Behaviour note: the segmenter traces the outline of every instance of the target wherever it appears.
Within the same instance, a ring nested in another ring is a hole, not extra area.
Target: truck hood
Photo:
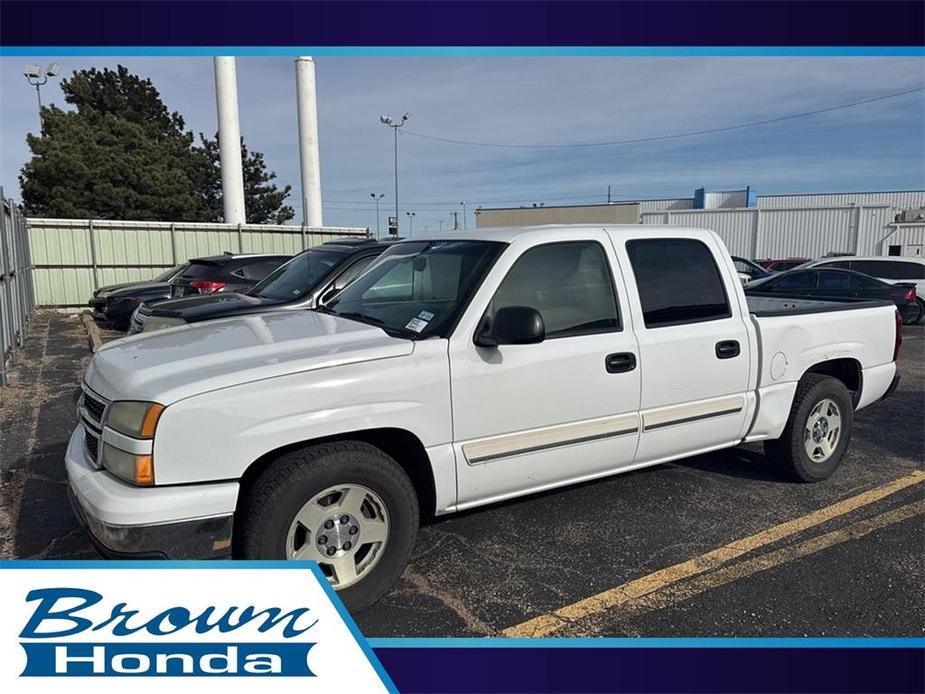
[[[377,327],[327,314],[300,312],[267,313],[210,321],[119,339],[100,348],[92,359],[85,378],[87,385],[105,398],[153,401],[168,405],[183,398],[243,383],[301,372],[411,354],[415,345],[411,341],[389,336]]]

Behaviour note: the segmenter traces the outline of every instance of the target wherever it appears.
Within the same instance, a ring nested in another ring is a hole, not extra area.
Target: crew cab
[[[760,440],[783,474],[810,483],[830,477],[846,454],[855,412],[887,396],[897,384],[896,359],[902,335],[893,303],[745,295],[729,253],[717,235],[702,229],[634,226],[552,226],[472,230],[396,243],[319,311],[278,312],[215,320],[130,337],[98,349],[87,370],[78,407],[80,416],[65,457],[74,508],[103,552],[123,556],[315,560],[351,610],[362,609],[396,582],[411,554],[420,519]]]

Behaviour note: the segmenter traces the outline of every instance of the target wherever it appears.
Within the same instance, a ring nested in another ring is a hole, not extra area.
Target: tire
[[[799,381],[788,421],[780,438],[765,443],[766,454],[790,478],[800,482],[818,482],[831,476],[840,464],[848,448],[853,424],[854,406],[848,390],[840,380],[821,374],[807,374]],[[830,415],[835,411],[839,422],[837,439],[833,439],[834,424],[830,429],[829,423],[836,420]],[[807,447],[814,448],[814,460]],[[827,421],[824,427],[820,424],[823,418]],[[821,437],[817,445],[815,438],[817,434]],[[831,407],[823,403],[832,403]],[[823,440],[828,441],[827,448]]]
[[[904,325],[917,325],[922,322],[923,317],[925,317],[925,303],[921,298],[917,298],[905,305],[901,311],[902,320]]]
[[[343,441],[316,445],[284,454],[261,473],[239,510],[241,527],[236,554],[244,559],[313,559],[317,561],[348,609],[358,613],[380,598],[398,579],[410,558],[419,524],[419,509],[414,487],[404,470],[390,457],[376,447],[358,441]],[[326,553],[333,549],[338,553],[330,559]],[[344,583],[338,566],[343,568]]]

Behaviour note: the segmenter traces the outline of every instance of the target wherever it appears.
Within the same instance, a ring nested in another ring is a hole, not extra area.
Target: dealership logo
[[[356,692],[394,690],[390,681],[316,565],[288,563],[193,563],[182,568],[146,562],[0,562],[0,568],[20,570],[0,571],[0,601],[5,619],[0,620],[0,689],[10,684],[10,677],[19,680],[18,691],[34,678],[51,677],[149,678],[153,677],[236,678],[279,678],[276,683],[301,692],[338,690]]]
[[[21,639],[46,639],[50,641],[20,641],[28,656],[24,676],[78,675],[267,675],[314,676],[307,664],[308,653],[314,643],[271,642],[259,644],[240,644],[233,641],[212,643],[140,642],[69,643],[59,639],[107,629],[114,637],[157,637],[188,632],[199,636],[213,632],[228,635],[252,623],[260,633],[277,633],[282,639],[291,639],[307,632],[316,623],[305,606],[288,611],[278,607],[258,608],[254,606],[220,608],[212,604],[195,613],[182,606],[172,606],[151,614],[122,602],[113,605],[107,617],[98,623],[84,615],[90,607],[104,602],[104,596],[94,590],[73,587],[39,589],[28,592],[26,602],[38,602],[20,635]]]

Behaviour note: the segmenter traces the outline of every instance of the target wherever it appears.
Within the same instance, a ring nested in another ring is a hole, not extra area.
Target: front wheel
[[[381,450],[363,442],[345,441],[312,446],[285,454],[268,466],[257,480],[244,502],[241,514],[240,555],[247,559],[307,559],[316,561],[349,610],[359,611],[376,601],[394,584],[409,561],[419,523],[418,503],[412,483],[399,465]]]
[[[800,482],[817,482],[830,477],[838,467],[848,448],[852,429],[854,408],[849,392],[842,382],[832,377],[819,374],[808,374],[801,379],[796,392],[788,421],[780,438],[765,443],[766,454],[785,471],[788,476]]]

